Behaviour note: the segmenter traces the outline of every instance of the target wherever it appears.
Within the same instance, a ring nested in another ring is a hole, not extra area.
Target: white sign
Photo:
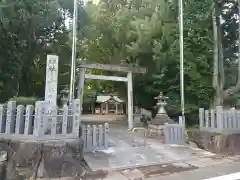
[[[45,92],[45,101],[46,101],[52,104],[56,105],[57,97],[57,91],[58,73],[58,56],[54,55],[47,55],[47,60],[46,75]]]

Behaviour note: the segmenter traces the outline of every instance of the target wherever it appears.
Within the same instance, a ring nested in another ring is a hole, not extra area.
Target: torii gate
[[[128,128],[131,130],[133,127],[133,94],[132,75],[133,73],[144,74],[146,73],[146,68],[141,68],[125,66],[112,65],[108,64],[83,64],[79,66],[78,65],[79,70],[79,74],[78,91],[78,97],[81,101],[80,105],[80,109],[82,109],[83,100],[84,88],[84,79],[90,79],[103,80],[116,81],[123,82],[127,82],[128,100]],[[107,71],[123,72],[127,73],[127,77],[107,76],[102,75],[86,74],[86,69],[95,69]]]

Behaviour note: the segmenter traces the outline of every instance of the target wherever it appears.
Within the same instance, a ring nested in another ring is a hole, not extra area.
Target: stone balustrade
[[[0,104],[0,137],[10,137],[20,139],[45,140],[58,140],[75,138],[79,137],[80,125],[80,99],[75,99],[71,107],[66,105],[60,110],[56,105],[50,104],[44,101],[38,101],[35,103],[35,107],[32,105],[22,106],[24,105],[16,105],[16,101],[10,101],[5,104]]]
[[[227,132],[225,133],[239,133],[240,131],[240,110],[232,109],[223,109],[222,105],[215,108],[217,109],[214,109],[208,110],[201,108],[199,110],[199,121],[200,129],[204,131],[207,131],[221,133]]]

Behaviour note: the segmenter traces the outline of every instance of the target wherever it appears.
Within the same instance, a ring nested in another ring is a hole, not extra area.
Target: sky
[[[94,2],[92,3],[94,4],[98,4],[99,2],[99,0],[83,0],[84,2],[84,4],[90,1]]]

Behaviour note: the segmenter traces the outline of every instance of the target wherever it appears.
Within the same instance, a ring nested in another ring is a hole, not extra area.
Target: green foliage
[[[30,105],[35,105],[35,102],[39,99],[35,97],[14,97],[9,100],[14,101],[16,101],[17,105],[25,105],[23,106]]]
[[[69,84],[69,68],[71,53],[71,45],[69,37],[69,30],[66,24],[66,18],[71,18],[73,5],[72,1],[65,1],[61,0],[57,1],[53,0],[48,1],[36,0],[20,0],[10,6],[1,6],[0,33],[0,102],[4,102],[13,96],[30,96],[43,97],[44,95],[45,81],[46,57],[47,54],[55,54],[59,56],[59,85],[58,90],[60,91],[63,85]],[[83,8],[79,4],[79,13],[81,24],[83,24],[84,14]]]
[[[97,6],[89,2],[84,8],[79,2],[78,15],[78,28],[77,57],[90,62],[117,64],[125,64],[138,67],[146,67],[148,71],[145,75],[134,75],[134,103],[148,109],[154,109],[156,102],[153,98],[162,91],[169,98],[167,110],[171,116],[178,116],[180,112],[180,90],[179,47],[178,2],[169,0],[133,0],[129,1],[121,0],[102,0]],[[14,96],[25,96],[44,97],[46,54],[56,54],[60,57],[59,68],[59,92],[69,82],[71,50],[71,31],[66,25],[66,21],[73,16],[73,2],[63,0],[55,1],[24,0],[16,2],[13,6],[1,9],[0,38],[0,101],[5,101]],[[191,119],[190,124],[194,124],[198,118],[197,113],[199,107],[207,107],[211,104],[214,93],[212,86],[213,50],[212,4],[212,0],[184,0],[184,75],[185,99],[187,119]],[[235,62],[237,49],[236,45],[237,39],[236,33],[237,23],[236,19],[237,5],[232,0],[229,5],[223,2],[219,4],[218,13],[225,20],[221,25],[223,32],[223,45],[226,70],[226,80],[228,87],[236,82],[235,74],[237,67]],[[85,84],[85,101],[90,101],[91,94],[116,93],[126,98],[126,84],[121,83],[88,80]],[[113,73],[92,70],[88,73],[112,75]],[[114,76],[122,76],[122,73],[115,73]],[[237,95],[232,98],[236,100]]]
[[[148,68],[148,74],[134,77],[134,103],[151,110],[156,102],[152,99],[162,90],[169,98],[169,102],[168,111],[172,116],[180,114],[180,85],[179,52],[179,37],[177,15],[178,11],[176,2],[169,1],[149,0],[144,0],[140,1],[134,0],[130,2],[114,0],[112,1],[103,1],[98,5],[88,5],[87,10],[91,24],[84,28],[88,33],[81,47],[85,47],[82,57],[90,61],[117,64],[121,63],[121,59],[125,59],[125,63]],[[199,106],[204,107],[208,107],[213,93],[212,86],[212,34],[211,11],[211,0],[202,1],[192,0],[185,1],[184,14],[185,23],[184,26],[184,68],[186,108],[186,113],[192,116],[191,113],[195,114]],[[115,90],[124,94],[126,88],[115,85]]]

